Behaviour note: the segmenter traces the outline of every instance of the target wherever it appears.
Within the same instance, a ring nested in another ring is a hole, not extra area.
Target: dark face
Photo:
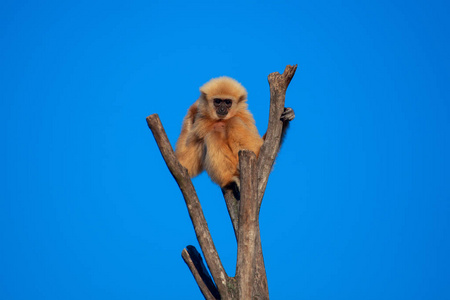
[[[230,108],[231,108],[233,100],[229,99],[214,98],[213,100],[214,106],[216,110],[217,115],[221,118],[225,117],[228,113]]]

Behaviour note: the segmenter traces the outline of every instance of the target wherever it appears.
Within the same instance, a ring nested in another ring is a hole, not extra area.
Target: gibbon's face
[[[203,85],[200,89],[201,95],[199,103],[199,111],[203,113],[206,116],[214,120],[226,120],[232,118],[237,113],[242,110],[246,110],[247,108],[245,102],[247,95],[245,88],[237,81],[229,77],[224,76],[222,77],[214,78]]]
[[[220,119],[224,119],[229,113],[231,109],[233,102],[233,100],[229,98],[215,97],[212,100],[215,110],[216,116]]]
[[[226,120],[231,118],[235,115],[237,107],[237,102],[233,96],[224,94],[218,94],[209,96],[202,95],[199,105],[199,111],[201,111],[212,119],[215,120]]]

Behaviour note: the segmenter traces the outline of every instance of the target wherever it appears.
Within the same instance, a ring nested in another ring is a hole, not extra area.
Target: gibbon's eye
[[[232,100],[230,99],[226,99],[224,100],[228,108],[229,107],[232,105]]]
[[[216,98],[215,97],[214,102],[215,105],[219,105],[220,104],[222,100],[218,98]]]

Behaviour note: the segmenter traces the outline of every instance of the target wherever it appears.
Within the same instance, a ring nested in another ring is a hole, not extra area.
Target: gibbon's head
[[[199,104],[199,109],[201,113],[215,119],[228,119],[234,116],[236,112],[247,108],[246,100],[247,98],[247,91],[239,82],[229,77],[224,76],[222,77],[214,78],[203,85],[200,89],[201,94]]]

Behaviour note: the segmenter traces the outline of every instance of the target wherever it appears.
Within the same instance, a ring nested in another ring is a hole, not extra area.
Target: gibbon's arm
[[[235,117],[235,118],[230,119],[227,125],[227,130],[229,142],[233,152],[237,158],[239,150],[244,150],[242,149],[250,150],[258,156],[260,148],[263,144],[263,140],[260,136],[254,123],[251,119],[246,120],[246,118]]]
[[[180,135],[176,144],[176,148],[175,152],[176,156],[181,164],[183,166],[187,169],[190,176],[194,177],[203,171],[203,165],[202,161],[203,153],[203,144],[201,140],[195,133],[193,129],[196,118],[197,110],[198,103],[196,101],[189,109],[187,114],[184,119]]]

